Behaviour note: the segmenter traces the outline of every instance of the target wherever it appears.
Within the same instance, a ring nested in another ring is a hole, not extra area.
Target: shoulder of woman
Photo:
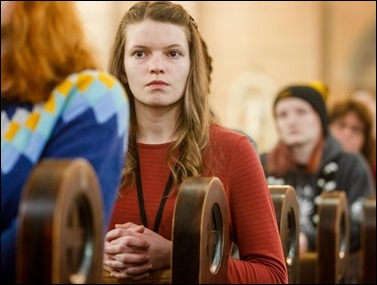
[[[69,76],[60,84],[55,88],[63,93],[66,91],[70,90],[74,87],[77,88],[80,93],[96,93],[100,95],[109,91],[118,91],[113,94],[120,94],[122,99],[126,100],[127,98],[123,87],[116,77],[110,74],[103,71],[93,70],[85,70],[77,73],[74,73]]]
[[[119,125],[121,129],[125,127],[124,123],[129,116],[129,106],[127,97],[124,89],[120,82],[113,76],[103,71],[91,70],[84,70],[70,75],[60,84],[54,89],[51,98],[50,98],[58,108],[63,108],[63,116],[66,121],[70,120],[84,112],[85,110],[92,109],[95,114],[97,121],[101,123],[106,121],[114,115],[117,115]]]
[[[246,135],[232,129],[217,125],[211,125],[210,130],[210,138],[212,146],[218,146],[223,149],[226,149],[230,151],[245,151],[245,149],[252,149],[254,148],[248,137]]]
[[[210,129],[210,133],[211,137],[215,139],[218,138],[223,140],[227,140],[236,141],[240,140],[243,138],[247,138],[246,134],[242,133],[244,132],[239,131],[219,125],[215,124],[211,124]]]
[[[78,73],[74,73],[69,76],[52,91],[57,95],[61,95],[63,98],[68,97],[66,100],[72,101],[74,98],[79,97],[88,103],[92,107],[97,104],[106,104],[101,106],[114,105],[114,109],[120,109],[128,100],[124,89],[120,82],[113,76],[103,71],[90,70],[86,70]]]

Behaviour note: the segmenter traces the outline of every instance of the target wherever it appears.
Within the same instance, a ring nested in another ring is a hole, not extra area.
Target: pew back
[[[349,239],[350,225],[347,198],[345,192],[341,191],[322,192],[318,204],[318,213],[319,221],[317,225],[316,248],[316,252],[308,252],[300,255],[300,283],[303,284],[336,284],[345,282],[346,272],[346,268],[349,256]]]
[[[369,196],[364,202],[363,209],[364,207],[364,214],[363,221],[361,227],[361,239],[360,262],[360,274],[359,278],[361,284],[376,284],[376,196]]]
[[[295,191],[293,187],[288,185],[269,185],[269,188],[274,205],[276,217],[277,218],[279,231],[284,253],[288,274],[288,284],[295,284],[299,283],[299,233],[300,229],[299,218],[299,207]]]
[[[58,160],[45,160],[41,162],[33,169],[25,185],[19,211],[19,224],[17,246],[17,263],[16,267],[17,283],[28,284],[102,284],[103,223],[102,199],[96,175],[90,164],[81,158],[68,161]]]

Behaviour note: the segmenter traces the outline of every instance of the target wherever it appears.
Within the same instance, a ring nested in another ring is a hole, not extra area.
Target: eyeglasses
[[[333,126],[339,130],[343,130],[347,129],[351,131],[351,133],[355,134],[356,135],[363,135],[365,130],[363,127],[354,125],[349,125],[342,121],[335,121],[333,124]]]

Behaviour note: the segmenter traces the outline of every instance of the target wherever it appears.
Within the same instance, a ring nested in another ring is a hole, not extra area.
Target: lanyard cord
[[[139,208],[141,218],[142,222],[145,227],[148,227],[147,223],[147,219],[144,201],[142,183],[140,165],[139,157],[138,152],[136,146],[136,164],[137,162],[135,175],[136,177],[136,182],[138,198]],[[164,208],[168,195],[173,183],[173,176],[171,170],[170,173],[169,178],[165,187],[164,193],[163,193],[158,211],[156,215],[155,222],[153,229],[153,231],[157,233],[159,229]]]

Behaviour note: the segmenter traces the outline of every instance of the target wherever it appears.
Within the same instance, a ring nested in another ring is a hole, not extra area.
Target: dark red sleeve
[[[229,279],[230,283],[287,283],[287,272],[275,215],[273,205],[264,174],[259,158],[257,154],[246,137],[242,137],[235,146],[228,145],[232,151],[226,171],[226,177],[225,182],[228,193],[232,224],[232,237],[239,248],[240,259],[231,259],[229,265]]]

